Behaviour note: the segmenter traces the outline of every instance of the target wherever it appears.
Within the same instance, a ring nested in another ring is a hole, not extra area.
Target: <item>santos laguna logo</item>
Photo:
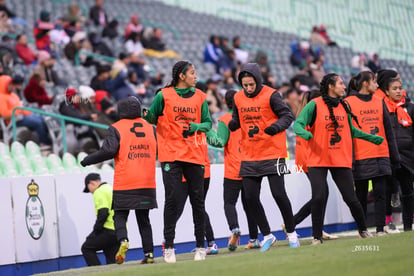
[[[28,231],[30,235],[33,239],[38,240],[42,235],[44,228],[45,219],[44,218],[44,209],[41,201],[39,197],[38,198],[39,192],[39,185],[35,183],[32,178],[31,183],[29,183],[27,187],[27,191],[29,195],[29,197],[26,203],[26,224]]]

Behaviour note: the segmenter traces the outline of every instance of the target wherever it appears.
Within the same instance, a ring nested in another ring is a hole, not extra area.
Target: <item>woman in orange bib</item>
[[[264,211],[261,207],[260,196],[262,177],[267,176],[271,192],[281,212],[286,228],[290,247],[295,248],[301,246],[295,230],[292,210],[290,201],[286,193],[284,179],[284,174],[288,171],[284,162],[287,156],[286,139],[286,130],[294,119],[292,112],[275,89],[262,84],[262,78],[259,66],[255,63],[249,63],[242,66],[238,79],[243,88],[234,96],[233,111],[232,119],[229,124],[229,130],[234,131],[241,128],[241,163],[239,176],[243,178],[242,181],[248,207],[255,217],[260,230],[264,236],[261,251],[266,251],[277,241],[272,233]]]
[[[375,222],[377,235],[380,236],[384,235],[385,217],[386,204],[385,200],[386,194],[387,176],[391,176],[391,164],[395,167],[399,167],[399,156],[395,137],[392,128],[389,115],[382,100],[373,96],[378,86],[373,73],[369,71],[363,71],[350,80],[348,88],[348,95],[346,101],[357,118],[362,131],[373,134],[376,134],[386,139],[382,144],[376,145],[360,139],[353,139],[354,155],[354,160],[352,169],[355,182],[355,191],[366,216],[367,214],[368,181],[372,180],[375,203]]]
[[[188,184],[188,192],[193,210],[193,216],[196,240],[196,250],[194,260],[204,260],[206,253],[204,246],[204,221],[205,217],[204,198],[204,172],[203,167],[206,161],[203,145],[199,143],[200,139],[205,142],[205,133],[210,130],[212,125],[205,93],[195,88],[197,78],[194,66],[188,61],[179,61],[173,66],[171,83],[160,91],[155,97],[149,110],[144,109],[144,119],[157,126],[158,160],[161,164],[165,194],[164,217],[164,237],[165,241],[164,260],[168,263],[176,263],[174,248],[175,231],[178,212],[179,200],[185,197],[177,194],[181,191],[180,187],[184,176]]]
[[[377,144],[382,143],[383,138],[378,136],[367,134],[353,127],[350,119],[353,115],[346,104],[342,100],[345,90],[345,86],[340,76],[333,74],[327,74],[323,78],[320,84],[320,89],[322,96],[315,99],[308,103],[299,115],[293,127],[296,134],[306,140],[309,144],[310,151],[307,164],[312,188],[312,204],[311,209],[312,213],[313,243],[314,245],[322,243],[322,233],[324,217],[324,209],[326,198],[326,176],[329,169],[336,184],[351,212],[357,224],[359,232],[361,237],[366,238],[372,236],[367,230],[363,210],[356,196],[353,188],[352,165],[352,137],[355,137],[367,140]],[[305,129],[309,126],[309,131]]]

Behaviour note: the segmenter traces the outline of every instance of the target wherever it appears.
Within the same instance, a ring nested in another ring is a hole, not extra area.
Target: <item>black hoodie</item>
[[[279,119],[268,127],[271,127],[274,135],[278,133],[287,129],[290,125],[294,119],[294,117],[289,107],[283,100],[280,94],[275,90],[270,98],[270,105],[272,110]],[[257,96],[261,91],[263,87],[261,74],[259,66],[255,63],[248,63],[243,65],[239,74],[239,78],[238,80],[240,84],[242,83],[240,77],[243,72],[247,72],[252,75],[255,80],[256,84],[256,90],[252,94],[248,94],[245,90],[243,91],[247,97],[252,98]],[[233,115],[232,120],[229,124],[230,131],[234,131],[240,128],[240,122],[237,105],[233,102]]]
[[[275,90],[269,99],[271,108],[274,113],[279,119],[269,126],[264,131],[270,135],[274,135],[286,130],[290,125],[294,119],[294,117],[289,107],[283,100],[280,94]],[[280,161],[276,155],[274,160],[249,161],[242,161],[240,172],[240,177],[253,176],[261,176],[275,174],[279,171],[285,171],[282,169],[276,170],[276,166],[284,166],[285,160],[280,158]],[[240,77],[244,71],[252,75],[256,83],[256,90],[251,94],[249,94],[244,90],[237,93],[244,93],[249,98],[255,97],[261,92],[263,87],[261,74],[259,66],[255,63],[249,63],[242,66],[239,76],[239,81],[241,85]],[[240,128],[240,120],[237,106],[235,102],[233,102],[233,117],[229,124],[229,130],[234,131]]]
[[[101,148],[97,151],[87,156],[81,163],[82,166],[85,166],[98,163],[109,160],[114,158],[118,152],[120,143],[120,135],[117,129],[110,125],[107,135],[104,140]],[[141,106],[139,100],[132,96],[122,100],[118,104],[118,110],[120,119],[133,119],[141,117]]]
[[[113,209],[116,210],[143,209],[148,209],[157,208],[156,195],[156,189],[148,188],[144,189],[124,190],[113,191]],[[82,166],[85,166],[102,162],[102,161],[109,160],[115,157],[119,151],[120,141],[120,135],[116,128],[109,126],[108,133],[104,140],[101,148],[97,151],[87,156],[81,163]],[[141,106],[139,100],[132,96],[129,97],[118,102],[118,108],[120,119],[135,119],[141,117]],[[147,202],[144,204],[141,202]]]

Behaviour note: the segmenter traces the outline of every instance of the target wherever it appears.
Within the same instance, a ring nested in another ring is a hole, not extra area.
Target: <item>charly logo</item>
[[[164,171],[166,171],[166,172],[170,171],[170,165],[167,163],[164,167]]]
[[[251,138],[255,136],[254,135],[259,133],[259,128],[255,125],[253,126],[249,126],[248,136]]]
[[[40,239],[42,235],[44,228],[45,219],[44,218],[44,209],[41,201],[38,196],[39,192],[39,185],[35,183],[32,178],[31,183],[28,184],[27,189],[29,196],[26,205],[26,225],[29,233],[32,238],[36,240]]]
[[[137,131],[137,127],[138,129],[143,127],[143,124],[141,123],[136,123],[138,122],[134,123],[131,129],[130,130],[131,133],[134,133],[137,138],[141,137],[145,137],[145,132],[141,132]]]
[[[370,133],[371,135],[375,135],[375,134],[379,133],[379,129],[376,125],[375,127],[371,127],[370,129]]]

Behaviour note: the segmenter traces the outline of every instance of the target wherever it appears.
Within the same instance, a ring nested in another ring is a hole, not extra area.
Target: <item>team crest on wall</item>
[[[44,209],[41,201],[39,197],[39,185],[35,183],[32,178],[31,183],[28,184],[27,189],[29,197],[26,203],[26,224],[28,231],[30,235],[33,239],[38,240],[42,235],[44,228],[45,219],[44,218]]]

